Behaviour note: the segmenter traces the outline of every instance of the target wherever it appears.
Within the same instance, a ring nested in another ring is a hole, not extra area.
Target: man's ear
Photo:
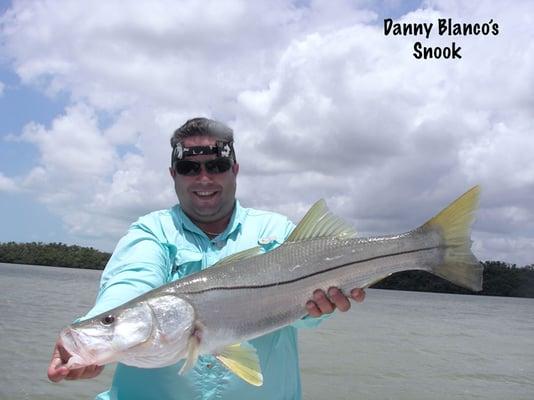
[[[236,177],[239,171],[239,165],[237,162],[232,165],[232,170],[235,176],[236,174]]]
[[[176,174],[176,171],[171,167],[169,167],[169,172],[172,178],[174,179]]]

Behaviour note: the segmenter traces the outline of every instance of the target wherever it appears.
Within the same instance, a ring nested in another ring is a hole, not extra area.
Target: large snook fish
[[[60,335],[64,347],[73,355],[67,364],[71,367],[118,362],[138,367],[164,367],[185,358],[183,371],[194,365],[199,354],[213,354],[226,366],[243,379],[254,385],[262,385],[262,377],[256,352],[250,345],[236,345],[289,324],[306,315],[305,305],[314,290],[338,287],[346,291],[356,287],[364,288],[396,272],[408,270],[425,270],[471,290],[482,290],[482,267],[470,250],[471,244],[469,232],[480,189],[474,187],[433,218],[417,229],[397,235],[359,238],[351,227],[330,212],[322,199],[311,208],[284,244],[265,255],[258,247],[225,258],[210,268],[155,289],[118,307],[91,319],[73,324],[62,331]]]

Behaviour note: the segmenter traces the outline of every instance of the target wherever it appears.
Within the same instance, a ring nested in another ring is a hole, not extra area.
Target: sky
[[[65,242],[111,251],[130,224],[142,215],[177,203],[168,171],[171,133],[189,118],[203,116],[220,120],[233,127],[240,170],[237,195],[243,205],[280,212],[297,222],[317,199],[324,198],[335,213],[352,223],[361,236],[402,232],[418,227],[469,188],[480,184],[483,193],[473,230],[473,250],[478,259],[503,261],[521,266],[534,263],[534,28],[534,3],[530,1],[402,1],[398,0],[248,1],[243,0],[92,2],[90,9],[82,1],[0,1],[0,241]],[[438,35],[438,20],[450,18],[453,23],[498,25],[497,35]],[[430,36],[384,34],[384,18],[399,24],[434,23]],[[460,47],[461,59],[416,59],[413,54],[416,41],[430,48]]]

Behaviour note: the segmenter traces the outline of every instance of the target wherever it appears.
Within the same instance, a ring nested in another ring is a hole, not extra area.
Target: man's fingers
[[[362,289],[356,288],[358,289],[353,289],[351,292],[351,297],[357,302],[363,302],[364,298],[365,299],[366,292]]]
[[[331,302],[330,301],[322,290],[316,290],[313,295],[313,299],[319,309],[320,309],[321,313],[329,314],[333,312],[335,308],[335,305]]]
[[[90,379],[97,376],[101,373],[105,366],[92,365],[90,366],[84,367],[70,370],[65,367],[61,367],[57,369],[49,368],[48,372],[48,376],[50,380],[54,382],[58,382],[64,379],[67,380]]]
[[[50,365],[48,369],[47,374],[49,379],[54,382],[58,382],[62,380],[68,375],[69,371],[66,367],[58,366],[61,364],[61,360],[57,359],[59,363],[54,363],[54,359],[53,361]]]
[[[81,378],[84,373],[86,369],[86,367],[84,367],[82,368],[72,369],[65,378],[67,380],[76,380]]]
[[[61,352],[62,347],[58,341],[55,345],[50,363],[48,368],[47,373],[49,379],[54,382],[58,382],[64,379],[68,375],[69,371],[64,365],[65,363],[63,359],[63,355]]]
[[[81,378],[84,379],[88,379],[93,378],[97,376],[101,373],[104,368],[104,366],[92,365],[88,367],[87,368],[85,372]]]
[[[309,315],[313,317],[317,317],[321,316],[322,313],[314,302],[310,300],[306,304],[306,308]]]
[[[330,298],[335,305],[340,311],[344,312],[349,310],[351,306],[349,299],[337,288],[331,288],[328,290],[328,294]]]
[[[331,287],[328,291],[328,297],[322,289],[317,289],[313,294],[313,299],[306,303],[306,308],[309,315],[313,317],[318,317],[324,314],[330,314],[337,308],[343,312],[350,310],[351,304],[349,299],[338,287]],[[350,298],[360,303],[365,300],[365,290],[357,288],[351,291]]]

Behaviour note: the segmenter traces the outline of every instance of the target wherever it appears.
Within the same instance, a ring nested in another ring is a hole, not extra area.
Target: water
[[[301,331],[300,346],[304,399],[393,399],[397,400],[442,399],[534,399],[534,299],[500,298],[376,290],[368,290],[366,302],[354,305],[350,313],[338,313],[319,328]],[[46,373],[51,351],[57,334],[62,326],[92,306],[100,272],[72,269],[0,264],[0,399],[88,399],[109,386],[113,370],[108,365],[102,375],[92,380],[63,382],[59,384],[49,383]]]

